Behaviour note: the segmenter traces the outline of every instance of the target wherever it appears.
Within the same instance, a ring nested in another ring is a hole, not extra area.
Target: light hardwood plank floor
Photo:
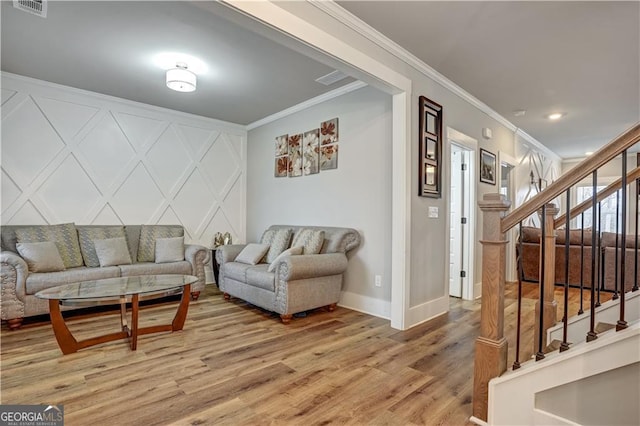
[[[448,313],[404,332],[391,329],[388,321],[339,307],[333,313],[317,310],[284,326],[277,317],[238,300],[225,301],[215,286],[208,286],[197,302],[192,302],[183,332],[140,336],[136,352],[130,351],[124,341],[111,342],[62,356],[47,318],[28,321],[19,331],[9,331],[4,324],[1,336],[0,401],[4,404],[64,404],[66,425],[198,425],[202,424],[273,425],[341,424],[356,425],[470,425],[474,342],[479,330],[480,304],[452,298]],[[117,330],[120,321],[117,311],[109,313],[75,315],[69,322],[71,331],[80,339]],[[169,322],[175,312],[177,301],[142,308],[140,316],[141,326]],[[507,285],[506,320],[510,351],[510,366],[514,356],[515,314],[515,284]],[[524,311],[530,311],[535,301],[537,285],[525,284]],[[532,324],[533,313],[526,313],[522,324]],[[521,360],[530,356],[532,349],[522,348]],[[573,290],[571,306],[577,312],[577,299]]]

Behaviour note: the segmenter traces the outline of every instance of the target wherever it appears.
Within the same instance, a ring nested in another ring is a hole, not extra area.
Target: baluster
[[[621,186],[622,210],[620,220],[621,224],[620,228],[622,253],[620,261],[620,316],[615,327],[617,331],[627,328],[627,323],[625,319],[625,297],[626,263],[626,226],[627,182],[627,152],[626,150],[622,152],[622,179]],[[619,250],[616,246],[616,252]]]
[[[597,170],[592,173],[592,229],[591,262],[591,278],[590,301],[590,329],[586,337],[587,342],[597,339],[597,335],[595,332],[595,297],[596,275],[596,236],[598,232],[595,219],[596,219],[597,199]]]
[[[540,261],[539,284],[539,290],[538,315],[539,313],[537,332],[537,351],[535,355],[536,361],[544,359],[545,357],[543,350],[544,317],[544,289],[545,285],[544,281],[545,273],[545,266],[546,238],[545,239],[546,231],[546,211],[547,205],[542,206],[541,234],[540,241],[541,250]]]
[[[615,231],[616,233],[615,238],[614,271],[614,294],[612,300],[618,299],[618,289],[619,277],[618,273],[619,255],[619,222],[620,224],[619,215],[619,197],[620,191],[616,191],[616,227]],[[604,278],[602,279],[603,286],[605,285]],[[603,264],[605,255],[603,250]]]
[[[635,251],[634,264],[634,285],[631,291],[636,291],[639,289],[638,278],[638,274],[639,262],[638,258],[639,240],[639,228],[638,230],[640,212],[639,212],[640,186],[640,179],[636,179],[635,184],[636,182],[635,205],[635,230],[634,247]],[[639,152],[637,165],[640,166],[640,154]]]
[[[596,252],[600,254],[597,259],[597,265],[598,277],[596,285],[597,291],[597,297],[595,307],[601,306],[600,299],[601,286],[604,285],[604,272],[603,261],[604,253],[601,246],[601,238],[596,238]],[[600,236],[602,227],[601,220],[601,202],[598,202],[598,206],[596,226],[595,225],[594,229],[599,237]],[[597,198],[597,195],[594,191],[594,197]]]
[[[584,279],[584,271],[583,273],[584,267],[584,211],[581,214],[581,233],[580,256],[580,307],[578,313],[580,315],[584,313],[583,306],[583,301]]]
[[[569,267],[570,245],[570,201],[571,203],[570,194],[570,187],[566,193],[566,203],[565,226],[565,272],[564,295],[564,300],[563,331],[563,339],[559,351],[562,352],[569,349],[569,345],[567,341],[568,327],[568,311],[569,289]]]
[[[516,345],[515,354],[515,360],[512,369],[515,370],[520,368],[519,356],[520,352],[521,326],[522,283],[523,275],[523,267],[522,263],[523,251],[523,238],[522,221],[519,224],[519,240],[518,238],[519,251],[518,280],[517,311]]]

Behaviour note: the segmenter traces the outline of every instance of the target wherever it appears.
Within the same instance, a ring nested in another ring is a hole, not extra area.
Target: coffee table
[[[184,275],[148,275],[144,276],[121,277],[79,282],[50,288],[37,292],[36,296],[42,299],[48,299],[52,326],[56,339],[63,354],[70,354],[87,347],[119,339],[130,339],[130,350],[137,350],[137,336],[158,332],[182,330],[187,314],[189,303],[190,285],[198,280],[196,276]],[[78,341],[73,336],[69,330],[61,313],[60,305],[81,307],[86,306],[112,305],[120,303],[121,331]],[[162,297],[182,293],[180,304],[171,324],[151,326],[138,328],[139,306],[139,301]],[[127,323],[127,303],[131,303],[131,327]]]

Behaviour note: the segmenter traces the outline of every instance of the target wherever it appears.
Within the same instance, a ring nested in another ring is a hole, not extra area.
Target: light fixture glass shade
[[[192,72],[186,69],[181,67],[176,68],[167,70],[166,75],[166,83],[167,87],[173,90],[184,92],[190,92],[195,91],[196,87],[196,75]]]

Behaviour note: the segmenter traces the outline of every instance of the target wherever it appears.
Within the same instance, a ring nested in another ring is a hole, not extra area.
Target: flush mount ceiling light
[[[547,115],[546,118],[553,121],[557,120],[565,116],[567,114],[563,113],[554,113]]]
[[[193,72],[188,70],[187,64],[182,62],[178,62],[175,67],[166,71],[166,83],[167,87],[173,90],[181,92],[191,92],[196,90],[196,76]]]

